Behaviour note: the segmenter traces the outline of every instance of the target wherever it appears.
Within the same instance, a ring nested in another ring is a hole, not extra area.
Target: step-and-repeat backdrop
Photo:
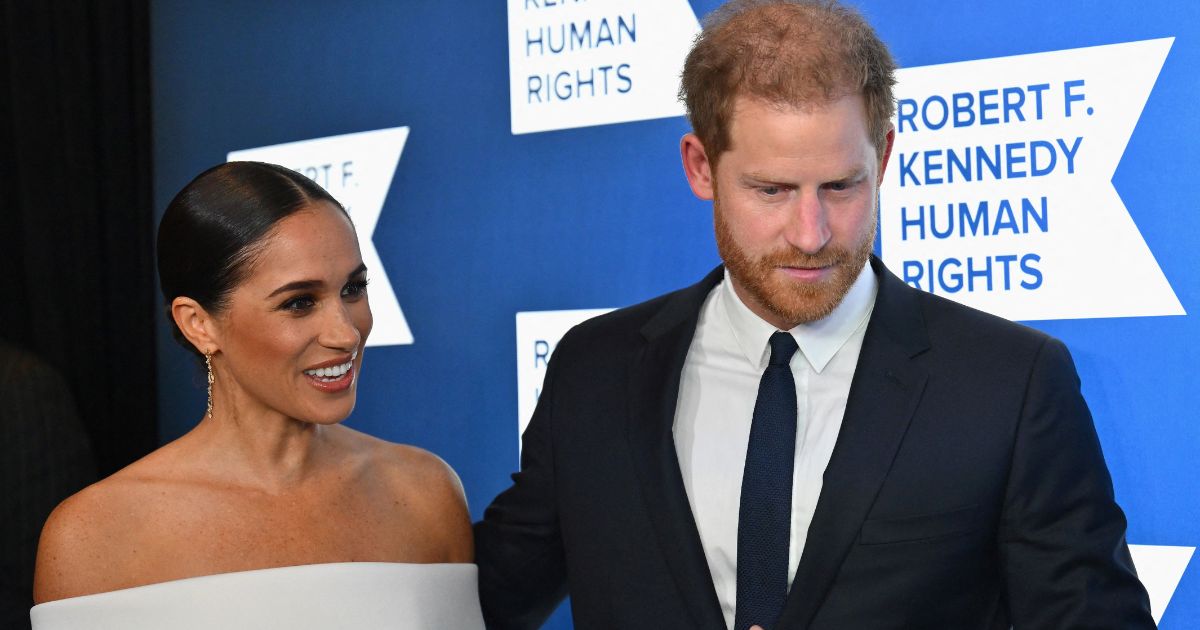
[[[692,283],[717,264],[709,206],[691,197],[679,165],[678,140],[688,129],[675,95],[681,60],[714,0],[510,0],[506,2],[273,2],[153,3],[153,42],[156,197],[159,212],[177,190],[205,167],[232,158],[281,163],[308,175],[343,201],[354,219],[371,280],[370,298],[375,320],[351,426],[384,438],[419,445],[444,457],[461,475],[476,519],[517,467],[520,431],[531,413],[548,358],[561,334],[579,320]],[[904,3],[866,0],[860,4],[900,61],[896,145],[883,190],[878,251],[891,269],[914,286],[1040,328],[1066,341],[1074,354],[1121,502],[1129,516],[1129,540],[1163,628],[1187,629],[1200,624],[1200,576],[1188,568],[1200,535],[1197,409],[1200,405],[1199,271],[1200,194],[1190,181],[1200,163],[1200,133],[1193,107],[1200,97],[1200,5],[1176,0],[1097,4],[1086,0]],[[164,440],[180,435],[197,422],[205,404],[194,364],[159,327],[161,424]],[[570,627],[562,610],[548,626]]]

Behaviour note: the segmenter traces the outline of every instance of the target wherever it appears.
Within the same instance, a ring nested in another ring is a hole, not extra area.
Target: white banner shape
[[[686,54],[701,27],[687,0],[606,0],[600,3],[557,0],[508,0],[510,92],[512,134],[519,134],[684,115],[684,109],[677,97],[679,77]]]
[[[549,359],[562,336],[577,324],[591,318],[608,312],[613,309],[581,309],[570,310],[520,312],[516,314],[517,365],[518,387],[518,451],[520,447],[519,438],[524,432],[533,414],[544,380]]]
[[[1138,575],[1149,595],[1152,615],[1156,624],[1160,621],[1195,551],[1195,547],[1135,545],[1129,547]]]
[[[1185,314],[1183,309],[1111,181],[1174,39],[1170,38],[905,69],[898,72],[896,139],[882,192],[880,224],[883,258],[891,269],[910,284],[1012,320],[1040,320]]]
[[[378,254],[372,237],[409,131],[407,126],[281,144],[229,152],[228,161],[249,160],[280,164],[308,176],[322,186],[344,205],[356,227],[361,253],[370,279],[369,298],[375,325],[367,342],[367,346],[405,345],[413,343],[413,337]]]

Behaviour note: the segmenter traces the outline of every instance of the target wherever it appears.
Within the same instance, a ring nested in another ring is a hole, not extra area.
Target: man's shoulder
[[[924,322],[934,356],[961,355],[992,365],[1002,358],[1001,363],[1015,362],[1024,365],[1032,361],[1050,345],[1065,351],[1065,346],[1058,340],[1045,332],[957,302],[944,297],[913,289]]]
[[[719,268],[697,283],[659,296],[588,319],[573,327],[560,341],[559,346],[567,348],[612,351],[639,346],[646,336],[655,334],[660,328],[673,326],[688,321],[694,322],[708,293],[719,281]]]

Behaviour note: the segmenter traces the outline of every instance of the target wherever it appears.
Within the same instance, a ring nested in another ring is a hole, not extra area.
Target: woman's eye
[[[302,312],[311,309],[315,304],[315,300],[310,296],[297,296],[285,302],[281,305],[281,309],[283,310],[295,312]]]
[[[343,297],[354,298],[360,297],[366,294],[368,281],[364,279],[364,280],[353,281],[348,283],[344,286],[341,294]]]

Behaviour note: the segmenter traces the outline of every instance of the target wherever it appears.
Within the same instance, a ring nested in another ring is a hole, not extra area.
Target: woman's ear
[[[199,351],[203,354],[212,354],[220,349],[219,334],[215,320],[204,307],[192,298],[180,296],[172,301],[170,311],[172,318],[185,338]]]

